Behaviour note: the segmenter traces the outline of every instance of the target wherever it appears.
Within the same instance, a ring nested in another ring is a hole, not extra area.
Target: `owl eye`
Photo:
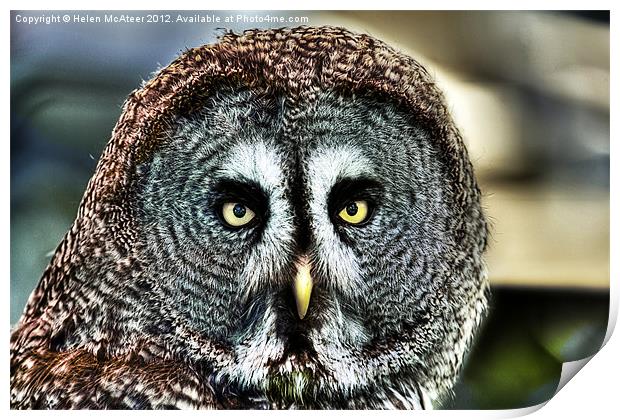
[[[338,217],[344,221],[350,224],[356,225],[361,223],[367,220],[369,213],[368,202],[365,200],[357,200],[349,202],[344,208],[342,208],[338,214]]]
[[[237,202],[227,202],[223,204],[222,211],[222,216],[224,220],[229,226],[234,227],[241,227],[246,225],[250,223],[256,216],[255,212],[245,205],[241,203]]]

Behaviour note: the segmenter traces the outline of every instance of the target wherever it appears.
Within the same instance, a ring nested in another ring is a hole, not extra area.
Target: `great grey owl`
[[[488,290],[483,258],[487,240],[487,224],[480,205],[480,194],[465,147],[437,87],[420,63],[373,38],[332,27],[301,27],[222,34],[217,43],[189,50],[130,95],[80,205],[75,222],[58,247],[11,337],[11,407],[16,408],[427,408],[429,401],[441,399],[453,386],[468,347],[484,315]]]

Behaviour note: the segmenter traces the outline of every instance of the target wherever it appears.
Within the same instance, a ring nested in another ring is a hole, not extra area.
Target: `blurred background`
[[[424,63],[440,84],[466,141],[484,196],[484,203],[493,231],[487,260],[493,295],[490,312],[452,397],[443,402],[444,408],[515,408],[538,404],[550,398],[556,390],[563,362],[589,357],[600,348],[607,328],[609,300],[609,12],[373,12],[361,11],[323,12],[248,11],[182,12],[62,12],[12,11],[11,16],[11,324],[17,322],[31,290],[35,287],[55,248],[74,219],[81,196],[115,124],[126,96],[185,49],[215,41],[216,27],[239,31],[250,28],[332,24],[376,36]],[[26,24],[24,18],[68,14],[95,17],[130,15],[168,14],[174,22],[178,16],[220,16],[219,23],[53,23]],[[285,18],[285,23],[266,23],[266,16]],[[233,15],[235,23],[224,23],[224,17]]]

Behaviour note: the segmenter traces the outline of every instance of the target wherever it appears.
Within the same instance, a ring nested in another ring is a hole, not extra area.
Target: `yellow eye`
[[[353,201],[347,204],[338,214],[339,217],[346,222],[352,224],[359,224],[363,222],[367,219],[368,215],[368,205],[367,201],[363,200],[356,200],[358,201]]]
[[[255,212],[243,204],[238,202],[228,202],[223,204],[222,211],[222,215],[226,223],[233,227],[240,227],[246,225],[250,222],[255,218]]]

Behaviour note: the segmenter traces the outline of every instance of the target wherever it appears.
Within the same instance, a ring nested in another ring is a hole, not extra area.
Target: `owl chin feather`
[[[311,371],[303,368],[286,373],[274,373],[269,375],[266,382],[266,395],[270,401],[277,401],[279,405],[304,405],[304,401],[311,401],[315,398],[312,394],[314,377]]]

